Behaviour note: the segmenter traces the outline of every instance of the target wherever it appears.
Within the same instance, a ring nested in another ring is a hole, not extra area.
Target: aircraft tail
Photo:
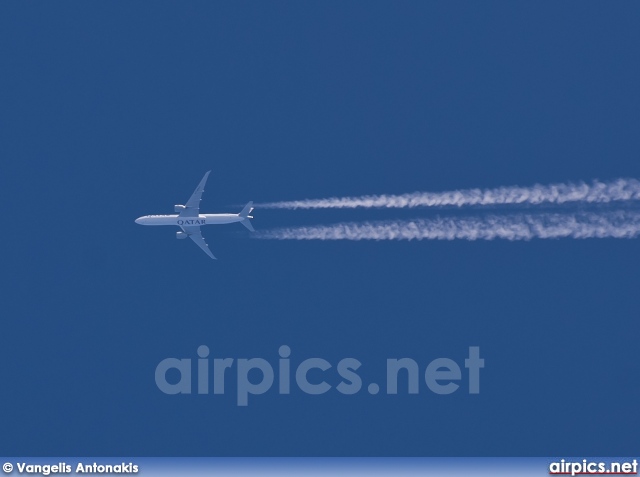
[[[246,205],[238,215],[241,217],[248,218],[253,218],[248,215],[254,210],[253,206],[253,202],[251,201],[246,204]]]
[[[241,223],[243,225],[249,230],[252,232],[256,231],[255,230],[252,225],[249,218],[246,219],[242,220]]]
[[[246,205],[238,215],[244,219],[241,222],[247,229],[253,232],[255,231],[250,221],[253,217],[249,214],[254,210],[252,200],[246,204]]]

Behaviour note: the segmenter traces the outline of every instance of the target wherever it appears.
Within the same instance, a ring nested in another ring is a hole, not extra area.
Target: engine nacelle
[[[188,234],[184,232],[180,231],[177,231],[176,234],[176,238],[179,239],[184,239],[188,237]]]
[[[174,211],[176,212],[180,212],[186,209],[186,206],[182,205],[175,205],[174,207]]]

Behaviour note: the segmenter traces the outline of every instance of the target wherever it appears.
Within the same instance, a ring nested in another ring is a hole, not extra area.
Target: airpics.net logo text
[[[214,394],[222,395],[228,392],[229,384],[234,384],[238,406],[248,406],[250,396],[256,396],[264,394],[271,390],[277,381],[277,393],[283,395],[291,394],[292,383],[304,394],[321,395],[334,390],[343,395],[354,395],[362,390],[363,380],[357,371],[363,364],[356,358],[343,358],[334,366],[326,359],[314,357],[291,364],[291,347],[284,345],[279,348],[276,367],[264,358],[212,358],[206,344],[197,347],[197,358],[165,358],[155,368],[155,382],[160,391],[169,395],[196,393],[200,395]],[[462,365],[449,358],[437,358],[425,365],[422,372],[420,365],[412,358],[395,358],[386,360],[386,394],[393,395],[401,393],[418,394],[424,383],[431,393],[442,395],[454,394],[463,383],[468,385],[468,394],[480,394],[480,371],[485,365],[485,360],[480,357],[480,348],[472,345],[468,350],[468,356]],[[367,385],[367,393],[374,395],[381,391],[380,386],[372,382]],[[334,381],[339,378],[339,383],[333,386],[326,381]],[[400,389],[399,380],[404,389]]]

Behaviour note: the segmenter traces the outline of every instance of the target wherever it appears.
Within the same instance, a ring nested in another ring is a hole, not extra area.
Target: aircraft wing
[[[213,255],[203,237],[200,230],[199,226],[188,227],[184,226],[181,227],[184,232],[188,234],[189,238],[191,238],[212,260],[217,258]],[[205,178],[206,181],[206,175]]]
[[[179,213],[179,216],[184,217],[197,217],[199,214],[199,208],[201,199],[204,189],[206,182],[211,171],[207,171],[197,187],[185,205],[186,208]]]

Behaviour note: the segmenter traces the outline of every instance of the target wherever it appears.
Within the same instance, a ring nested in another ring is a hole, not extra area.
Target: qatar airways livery
[[[239,222],[253,232],[254,230],[250,221],[253,217],[249,214],[254,210],[252,206],[253,202],[249,202],[239,214],[200,214],[199,209],[201,198],[204,191],[204,187],[211,171],[207,171],[190,198],[185,205],[175,205],[174,209],[177,214],[171,215],[149,215],[140,217],[134,222],[141,225],[168,226],[175,226],[180,227],[181,231],[176,231],[176,238],[181,239],[190,238],[212,259],[216,258],[209,249],[200,231],[200,227],[206,225],[226,224],[230,223]]]

